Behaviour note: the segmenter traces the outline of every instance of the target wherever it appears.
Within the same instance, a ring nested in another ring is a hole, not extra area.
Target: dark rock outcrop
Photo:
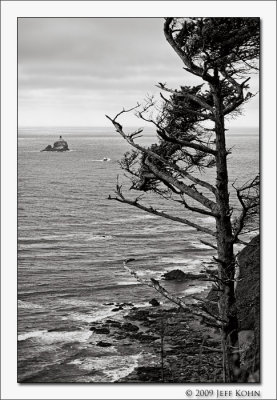
[[[139,346],[145,349],[148,354],[140,359],[139,364],[128,376],[121,379],[118,382],[134,383],[141,382],[191,383],[208,382],[212,383],[217,382],[222,382],[222,365],[221,354],[213,349],[218,349],[220,345],[220,337],[218,333],[214,333],[214,328],[210,328],[203,325],[200,321],[196,321],[194,316],[188,316],[187,313],[175,307],[169,309],[161,307],[157,308],[150,307],[129,312],[129,319],[139,321],[140,331],[128,333],[128,337],[125,339],[125,335],[120,334],[116,336],[116,340],[126,340],[131,341],[134,346]],[[201,364],[199,364],[199,355],[200,349],[203,343],[203,337],[205,337],[205,347],[201,352]],[[163,369],[161,366],[161,351],[162,351],[164,362]]]
[[[150,304],[154,307],[156,307],[160,305],[159,301],[154,298],[150,300],[149,303]]]
[[[67,151],[69,150],[68,145],[68,144],[60,135],[60,139],[53,144],[53,148],[51,145],[46,146],[46,148],[40,151],[53,151],[60,152]]]
[[[105,342],[101,341],[97,343],[97,346],[102,347],[110,347],[113,345],[111,343],[107,342]]]
[[[121,322],[109,319],[107,319],[106,322],[106,324],[110,324],[108,325],[112,327],[119,328],[121,326]]]
[[[123,317],[129,319],[131,320],[142,321],[147,321],[149,316],[150,311],[147,309],[141,309],[137,310],[133,310],[127,315]]]
[[[122,324],[121,328],[126,331],[128,331],[135,332],[139,330],[139,327],[136,325],[129,323],[126,323]]]
[[[161,367],[159,366],[145,366],[141,367],[136,368],[136,372],[138,376],[138,380],[142,382],[158,382],[162,381],[162,374]]]
[[[120,306],[120,307],[113,308],[111,311],[113,312],[117,312],[118,311],[123,310],[123,307]]]
[[[103,327],[92,327],[91,326],[90,331],[92,331],[97,334],[109,334],[110,332],[111,331],[107,328]]]
[[[176,280],[182,282],[188,280],[198,279],[207,277],[206,274],[200,274],[186,273],[178,269],[174,270],[164,273],[163,278],[166,280]]]
[[[50,145],[46,146],[47,147],[43,150],[40,151],[52,151],[52,147],[53,146]]]

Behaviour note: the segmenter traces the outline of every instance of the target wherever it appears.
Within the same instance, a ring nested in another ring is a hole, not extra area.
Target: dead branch
[[[207,246],[208,246],[216,250],[217,250],[217,246],[211,243],[204,240],[200,240],[200,242]]]
[[[190,226],[196,229],[196,230],[210,235],[216,237],[216,232],[204,227],[197,224],[184,218],[177,217],[155,209],[152,207],[147,207],[141,204],[137,200],[133,200],[127,199],[123,196],[122,192],[121,187],[118,186],[116,192],[119,197],[115,197],[109,196],[108,200],[113,200],[133,206],[154,215],[158,216],[174,221]]]
[[[190,206],[185,200],[183,195],[181,195],[182,199],[183,200],[175,200],[178,202],[184,205],[185,208],[190,210],[191,211],[199,213],[203,215],[205,215],[215,217],[218,215],[213,213],[197,207]]]
[[[163,296],[180,307],[185,311],[189,312],[195,316],[204,318],[215,323],[218,327],[222,326],[222,321],[220,321],[215,317],[208,315],[206,315],[201,312],[193,310],[192,308],[187,306],[183,300],[178,297],[173,295],[167,291],[164,287],[162,287],[158,281],[152,278],[148,281],[141,279],[136,272],[129,268],[127,264],[130,262],[134,261],[134,259],[128,259],[123,262],[123,265],[124,269],[128,271],[131,275],[135,277],[136,280],[142,284],[147,286],[153,288]]]
[[[159,169],[152,163],[148,160],[146,160],[146,164],[155,175],[161,179],[169,183],[177,188],[183,193],[187,195],[200,203],[204,206],[211,210],[211,211],[214,217],[218,216],[218,209],[216,203],[211,200],[199,192],[194,188],[185,184],[184,182],[178,180],[171,175]]]

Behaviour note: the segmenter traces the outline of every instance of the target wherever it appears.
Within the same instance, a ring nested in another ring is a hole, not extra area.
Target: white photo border
[[[262,342],[261,357],[262,371],[262,384],[230,385],[206,385],[206,388],[231,390],[235,395],[236,389],[261,392],[260,399],[276,399],[276,216],[276,1],[270,1],[2,1],[1,8],[1,78],[2,84],[1,101],[1,192],[2,196],[1,207],[2,222],[1,227],[2,248],[1,261],[2,268],[1,299],[2,310],[1,317],[2,334],[1,339],[2,358],[1,363],[1,398],[6,399],[161,399],[186,399],[185,391],[191,389],[195,394],[189,398],[195,398],[196,388],[205,386],[186,384],[153,384],[149,385],[139,384],[17,384],[17,192],[17,18],[22,17],[141,17],[192,16],[260,17],[262,33],[260,123],[262,190],[262,222],[261,226],[262,240]]]

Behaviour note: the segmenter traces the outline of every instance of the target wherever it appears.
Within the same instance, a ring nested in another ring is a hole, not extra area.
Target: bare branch
[[[182,299],[169,293],[158,281],[152,278],[148,281],[141,279],[136,272],[129,268],[127,264],[135,259],[128,259],[123,262],[124,269],[128,271],[131,275],[135,277],[138,282],[149,287],[153,288],[163,296],[180,307],[184,310],[196,316],[208,319],[217,324],[215,325],[221,326],[223,321],[211,315],[205,315],[206,313],[204,310],[198,311],[193,310],[193,306],[189,307]]]
[[[126,110],[124,108],[114,117],[114,121],[115,120],[121,115],[124,113],[127,113],[134,110],[135,109],[137,109],[140,105],[138,102],[137,105],[131,108]],[[110,119],[109,116],[108,118]]]
[[[200,203],[204,206],[208,208],[213,212],[215,217],[218,213],[218,209],[216,203],[212,201],[208,198],[202,194],[197,191],[196,189],[191,187],[180,181],[179,181],[172,176],[163,171],[161,171],[153,164],[149,161],[147,159],[146,164],[155,175],[161,179],[169,183],[177,188],[183,193],[187,195]]]
[[[182,218],[172,215],[166,213],[162,211],[157,210],[152,207],[147,207],[137,202],[139,201],[126,199],[123,195],[121,189],[121,187],[117,187],[117,193],[119,197],[115,197],[109,196],[108,200],[113,200],[133,206],[154,215],[168,219],[174,221],[190,226],[198,231],[205,233],[212,236],[216,237],[216,232],[204,227],[197,224],[184,218]]]
[[[212,185],[207,182],[204,181],[199,179],[199,178],[194,177],[194,176],[187,172],[183,172],[183,173],[188,179],[197,184],[208,189],[209,190],[213,193],[215,194],[216,192],[216,188]]]
[[[184,205],[185,207],[186,208],[194,212],[201,213],[199,214],[211,216],[216,218],[219,214],[216,214],[212,212],[204,210],[197,207],[190,206],[186,201],[183,195],[181,195],[182,199],[183,200],[175,200],[178,202]]]
[[[207,246],[208,246],[216,250],[217,250],[217,246],[211,243],[204,240],[200,240],[200,242]]]

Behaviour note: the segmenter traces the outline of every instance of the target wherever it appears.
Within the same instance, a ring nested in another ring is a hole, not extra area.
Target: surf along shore
[[[134,308],[125,315],[122,323],[117,319],[108,319],[100,323],[93,324],[91,328],[96,334],[101,333],[106,335],[106,339],[98,342],[99,346],[107,347],[112,346],[115,340],[122,355],[128,355],[131,346],[136,346],[140,351],[137,365],[129,375],[122,378],[116,382],[179,382],[221,382],[221,353],[217,350],[220,346],[220,338],[219,333],[204,325],[198,320],[175,307],[161,306],[154,307]]]
[[[109,348],[115,344],[123,356],[132,355],[135,347],[140,352],[132,372],[114,381],[119,383],[128,382],[140,382],[197,383],[201,382],[210,383],[222,382],[222,356],[220,348],[220,334],[219,329],[209,326],[200,319],[185,312],[171,303],[160,304],[158,299],[149,299],[149,306],[143,307],[136,307],[129,303],[113,303],[115,317],[96,322],[91,324],[90,330],[102,339],[97,342],[97,346]],[[241,252],[239,258],[241,279],[237,288],[238,296],[240,327],[240,342],[242,365],[240,376],[240,382],[259,382],[259,308],[260,300],[259,289],[260,269],[259,256],[260,252],[259,237],[255,237]],[[215,312],[214,303],[217,299],[217,292],[210,288],[196,295],[201,301],[205,301],[211,312]],[[127,312],[117,316],[117,311],[124,310],[125,306],[129,308]],[[174,275],[180,278],[179,273]],[[161,297],[156,296],[160,301]]]

